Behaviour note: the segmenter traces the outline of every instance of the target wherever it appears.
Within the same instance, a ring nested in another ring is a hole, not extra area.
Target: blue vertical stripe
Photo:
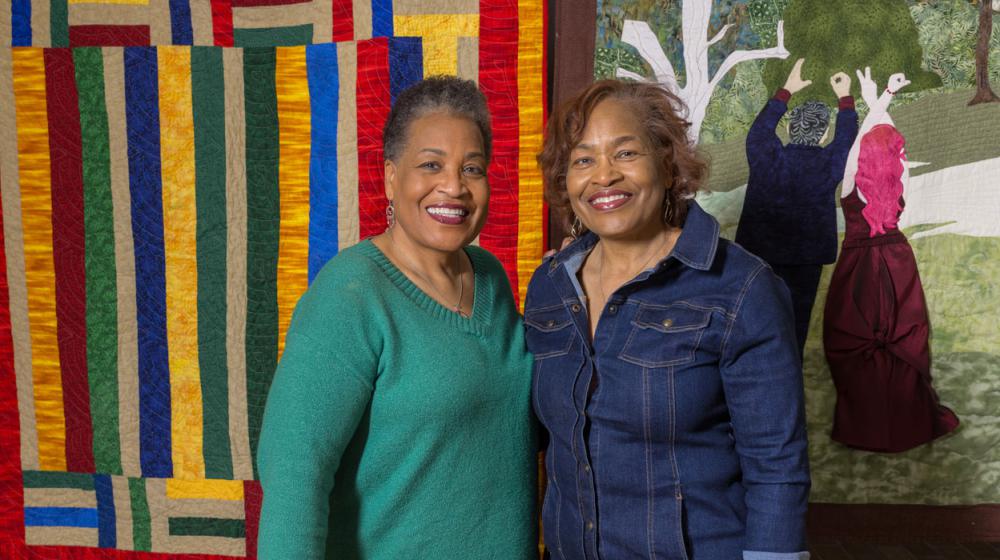
[[[32,37],[31,22],[31,0],[12,0],[11,7],[12,41],[10,45],[14,47],[23,46],[31,46]]]
[[[193,32],[190,8],[190,0],[170,0],[169,3],[171,24],[172,42],[173,45],[193,45]]]
[[[372,37],[391,37],[394,35],[393,28],[393,17],[392,0],[372,0],[371,4],[372,8]]]
[[[124,51],[126,112],[132,223],[135,255],[139,374],[140,460],[143,477],[172,477],[171,407],[166,322],[165,265],[158,104],[158,71],[156,49],[151,47],[127,47]]]
[[[423,79],[423,67],[422,40],[418,37],[390,37],[388,45],[389,49],[389,63],[391,104],[395,104],[396,97],[407,87]]]
[[[99,474],[94,476],[97,504],[98,542],[99,548],[117,548],[116,527],[116,519],[113,490],[110,475]]]
[[[308,279],[310,283],[325,263],[338,252],[338,187],[337,137],[339,94],[339,70],[336,44],[306,46],[308,83],[311,101],[310,205],[309,231]]]
[[[49,527],[65,527],[98,528],[98,514],[95,508],[56,507],[24,507],[25,526]]]

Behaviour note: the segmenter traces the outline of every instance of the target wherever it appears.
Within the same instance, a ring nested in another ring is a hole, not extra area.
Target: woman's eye
[[[632,150],[620,150],[615,156],[619,159],[633,159],[639,155],[639,152]]]
[[[441,167],[439,163],[431,161],[432,162],[424,162],[417,167],[424,169],[431,170],[439,170]]]
[[[483,176],[485,173],[482,167],[475,165],[468,165],[463,168],[463,172],[468,175],[477,176]]]
[[[582,157],[574,159],[571,163],[573,167],[578,167],[588,165],[592,163],[593,159],[589,157]]]

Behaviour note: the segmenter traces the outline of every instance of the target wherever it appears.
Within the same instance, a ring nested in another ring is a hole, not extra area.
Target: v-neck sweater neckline
[[[359,250],[367,257],[377,264],[389,280],[419,307],[437,319],[464,332],[482,336],[490,325],[496,287],[487,279],[485,262],[479,248],[467,247],[463,249],[472,264],[474,284],[473,289],[473,311],[469,317],[465,317],[443,305],[429,295],[409,279],[403,271],[390,261],[388,257],[369,238],[359,243]]]

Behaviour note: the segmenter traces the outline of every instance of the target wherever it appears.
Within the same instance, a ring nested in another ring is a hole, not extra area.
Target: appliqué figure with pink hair
[[[871,109],[850,152],[845,171],[841,205],[846,223],[845,239],[831,281],[825,308],[823,336],[825,353],[837,391],[837,399],[832,438],[844,445],[870,451],[900,453],[953,431],[960,424],[956,415],[940,403],[930,381],[929,322],[924,293],[912,248],[897,224],[904,207],[909,168],[918,165],[906,160],[905,139],[895,127],[886,110],[895,92],[909,83],[902,74],[893,74],[884,93],[876,98],[876,87],[867,68],[864,74],[858,71],[863,97]]]

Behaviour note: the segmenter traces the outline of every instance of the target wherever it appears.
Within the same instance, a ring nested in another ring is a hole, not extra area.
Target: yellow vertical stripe
[[[196,219],[194,143],[190,57],[190,50],[183,47],[160,46],[158,50],[163,212],[165,255],[166,297],[166,315],[171,393],[171,421],[172,455],[175,478],[204,478],[202,398],[198,358]]]
[[[4,245],[6,258],[12,347],[14,358],[20,437],[20,457],[23,470],[39,470],[38,452],[31,354],[30,323],[28,309],[28,295],[25,274],[24,233],[22,221],[21,189],[18,177],[18,142],[16,122],[12,54],[18,49],[0,48],[0,129],[0,196],[2,200]]]
[[[479,37],[479,14],[433,14],[431,15],[412,15],[394,16],[394,33],[398,36],[422,36],[423,54],[423,66],[424,76],[441,74],[454,75],[458,74],[458,59],[459,37]]]
[[[279,128],[279,145],[280,222],[278,270],[279,357],[283,349],[285,336],[294,306],[308,285],[309,174],[311,129],[305,46],[277,48],[276,57],[276,86]]]
[[[18,148],[18,162],[23,219],[24,249],[30,330],[35,413],[38,436],[39,467],[43,470],[66,470],[66,433],[57,331],[54,261],[52,251],[52,211],[50,165],[44,60],[42,49],[16,48],[13,52],[13,78]]]
[[[518,67],[519,155],[518,235],[517,266],[519,300],[522,310],[529,281],[542,256],[544,246],[543,231],[544,210],[542,177],[535,158],[542,148],[543,118],[543,61],[544,53],[543,2],[519,0]]]

